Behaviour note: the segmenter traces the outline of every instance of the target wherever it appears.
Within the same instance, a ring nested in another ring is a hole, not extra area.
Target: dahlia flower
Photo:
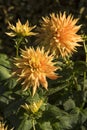
[[[7,130],[7,125],[5,128],[5,124],[1,122],[0,123],[0,130]]]
[[[0,130],[7,130],[8,128],[8,126],[5,126],[5,123],[1,122],[0,123]],[[14,128],[10,129],[10,130],[14,130],[12,129]]]
[[[19,19],[18,18],[18,22],[17,22],[15,27],[14,25],[9,23],[9,29],[13,30],[11,32],[7,32],[5,33],[11,37],[17,36],[15,35],[26,37],[24,36],[29,36],[36,35],[36,33],[30,31],[36,27],[36,26],[31,27],[29,26],[29,22],[28,21],[24,24],[22,25]]]
[[[40,49],[39,46],[36,50],[33,48],[26,48],[26,50],[21,50],[21,57],[19,58],[15,58],[15,64],[17,68],[15,72],[13,73],[18,76],[18,80],[21,80],[22,82],[23,89],[26,90],[30,87],[33,87],[33,95],[34,95],[37,89],[40,85],[40,84],[46,89],[48,88],[48,84],[46,78],[46,77],[53,80],[58,78],[58,76],[55,72],[58,68],[57,66],[53,66],[57,63],[56,62],[52,62],[54,58],[52,54],[50,56],[48,51],[46,52],[45,53],[44,48]]]
[[[33,102],[33,103],[29,105],[25,103],[26,104],[21,106],[28,112],[30,112],[34,113],[38,112],[38,111],[42,105],[44,103],[42,102],[44,101],[40,100],[37,102]]]
[[[76,46],[80,46],[81,45],[77,43],[82,41],[82,40],[81,36],[77,34],[78,30],[80,29],[81,25],[77,26],[76,24],[78,20],[79,19],[73,19],[73,16],[72,15],[66,16],[66,15],[65,11],[62,15],[62,13],[55,15],[54,13],[50,14],[50,17],[45,17],[41,18],[43,19],[40,25],[41,26],[37,28],[37,32],[38,32],[36,36],[37,36],[36,44],[37,43],[38,43],[42,46],[45,46],[45,49],[48,50],[49,48],[52,53],[54,51],[56,56],[61,55],[63,57],[70,55],[74,52],[76,51]]]

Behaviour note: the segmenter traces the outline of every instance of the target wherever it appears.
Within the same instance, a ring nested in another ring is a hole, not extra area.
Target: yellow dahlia
[[[37,38],[36,42],[40,44],[41,46],[45,46],[45,49],[49,50],[53,52],[54,51],[56,56],[61,55],[63,57],[70,55],[74,52],[76,51],[76,46],[80,46],[81,45],[76,42],[81,42],[82,40],[81,36],[77,34],[76,34],[80,28],[81,26],[82,25],[77,26],[76,24],[78,20],[79,19],[73,19],[73,16],[72,15],[66,16],[66,15],[65,11],[62,15],[62,13],[55,15],[54,13],[50,14],[50,17],[45,17],[41,18],[43,19],[40,26],[37,30],[38,32],[36,36],[37,36]]]
[[[5,124],[1,122],[0,123],[0,130],[7,130],[7,125],[5,128]]]
[[[6,125],[2,122],[0,122],[0,130],[7,130],[8,128],[8,126],[4,126]],[[12,129],[14,128],[10,129],[10,130],[14,130]]]
[[[42,105],[43,104],[43,100],[38,100],[40,101],[34,102],[33,103],[29,105],[25,103],[26,104],[21,106],[28,112],[30,112],[34,113],[38,112],[38,111]]]
[[[36,27],[36,26],[31,27],[30,28],[29,23],[27,20],[25,24],[22,24],[18,18],[18,22],[17,22],[15,27],[14,25],[9,23],[9,29],[13,30],[10,32],[6,32],[6,34],[12,37],[16,36],[16,35],[25,37],[26,36],[36,35],[36,33],[30,31]]]
[[[46,89],[48,88],[48,84],[46,78],[47,76],[50,79],[57,79],[58,77],[56,73],[55,72],[58,68],[57,66],[53,66],[57,63],[56,62],[52,62],[54,58],[52,54],[50,56],[48,51],[46,52],[44,52],[44,48],[40,49],[39,46],[36,50],[33,48],[26,48],[26,50],[21,50],[21,57],[19,58],[15,58],[15,64],[17,68],[15,72],[15,73],[18,77],[18,80],[21,80],[22,82],[23,89],[26,90],[30,87],[33,87],[33,95],[35,94],[37,87],[41,86],[40,85],[40,84]]]

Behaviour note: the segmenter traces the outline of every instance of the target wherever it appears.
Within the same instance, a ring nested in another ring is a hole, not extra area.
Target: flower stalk
[[[16,57],[19,57],[19,50],[20,46],[23,41],[24,37],[19,37],[21,38],[17,38],[15,41],[16,54]]]
[[[33,122],[33,130],[36,130],[35,125],[35,123],[34,118],[32,124]]]
[[[85,43],[85,41],[82,43],[84,44],[85,56],[85,61],[87,64],[87,47]],[[85,84],[86,76],[86,72],[84,72],[84,85],[83,90],[85,90]]]

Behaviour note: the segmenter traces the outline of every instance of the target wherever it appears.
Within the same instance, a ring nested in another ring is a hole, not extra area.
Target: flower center
[[[30,67],[32,71],[38,71],[40,67],[40,65],[39,61],[35,58],[31,58],[29,61],[29,67]]]

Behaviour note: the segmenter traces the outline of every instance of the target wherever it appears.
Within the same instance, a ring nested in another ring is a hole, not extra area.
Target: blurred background
[[[34,25],[39,25],[39,21],[40,21],[42,16],[44,16],[48,15],[53,12],[56,13],[62,12],[66,11],[68,15],[69,14],[73,14],[74,16],[74,18],[80,18],[78,24],[82,24],[82,27],[79,33],[82,34],[87,34],[87,0],[0,0],[0,53],[4,53],[8,55],[9,56],[14,56],[15,49],[13,43],[14,45],[14,41],[9,37],[4,33],[8,31],[8,21],[13,24],[15,25],[16,21],[17,23],[18,18],[20,19],[22,23],[25,23],[28,19],[32,27]],[[77,54],[75,54],[75,60],[78,59],[84,59],[84,53],[83,48],[80,48],[80,52]],[[79,54],[79,58],[78,56]]]

